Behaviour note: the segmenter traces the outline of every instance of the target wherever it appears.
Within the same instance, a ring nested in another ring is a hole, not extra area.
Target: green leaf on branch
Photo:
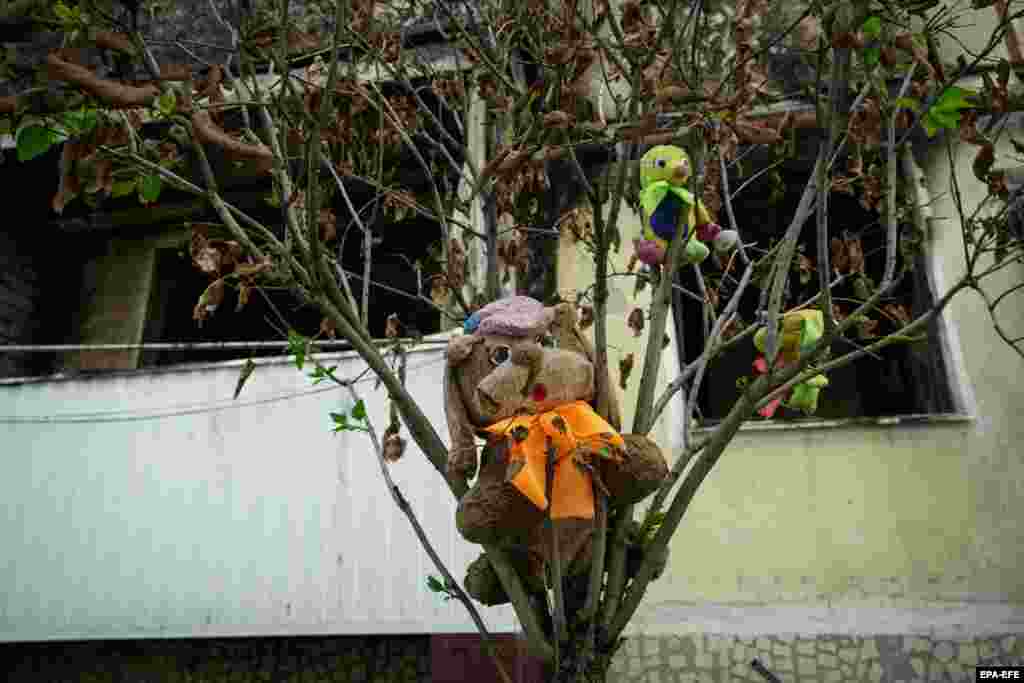
[[[355,404],[351,412],[352,418],[358,421],[365,422],[367,418],[367,414],[364,401],[360,398]]]
[[[963,88],[949,86],[927,112],[922,122],[928,136],[932,137],[941,129],[959,129],[962,109],[974,108],[975,104],[969,101],[967,97],[977,97],[977,93]]]
[[[288,330],[288,355],[293,355],[295,358],[295,362],[297,369],[301,370],[304,364],[308,347],[309,339],[293,330]]]
[[[916,99],[904,96],[905,97],[900,97],[895,100],[895,105],[897,109],[908,109],[917,114],[920,110],[920,102]]]
[[[878,64],[880,60],[881,51],[879,47],[867,47],[862,52],[862,57],[865,67],[872,68]]]
[[[169,89],[160,95],[156,102],[156,106],[159,112],[165,116],[170,116],[176,111],[176,96],[174,92]]]
[[[309,376],[313,380],[312,384],[316,385],[328,378],[334,379],[334,371],[339,367],[335,365],[327,368],[318,365]]]
[[[138,182],[138,190],[140,202],[144,204],[150,204],[156,202],[160,195],[162,188],[162,181],[159,175],[152,174],[140,178]]]
[[[330,416],[335,424],[333,431],[334,433],[356,431],[365,432],[369,431],[367,427],[356,423],[350,420],[351,416],[345,413],[330,413]]]
[[[69,135],[73,136],[86,134],[92,131],[96,126],[98,122],[98,110],[83,108],[76,111],[69,111],[62,114],[60,120],[61,124],[66,128]]]
[[[881,18],[877,16],[871,16],[862,25],[861,30],[866,38],[871,39],[879,38],[881,35],[882,24],[881,23]]]
[[[428,589],[435,593],[442,594],[446,602],[454,597],[455,597],[454,592],[447,582],[442,583],[442,581],[432,575],[427,575],[427,583]]]
[[[131,194],[136,188],[136,180],[125,180],[123,181],[115,181],[112,186],[111,195],[112,198],[120,198]]]
[[[256,365],[252,358],[248,358],[242,368],[237,381],[235,391],[233,396],[233,400],[236,400],[245,384],[255,369]]]
[[[38,125],[29,125],[18,131],[16,139],[17,157],[20,162],[29,161],[45,153],[54,145],[60,142],[62,136],[54,130]]]

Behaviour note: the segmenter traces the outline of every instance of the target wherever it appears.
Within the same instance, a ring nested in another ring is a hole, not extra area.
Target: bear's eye
[[[491,348],[490,353],[490,360],[493,365],[497,366],[502,364],[510,358],[511,353],[509,347],[504,345],[500,345]]]

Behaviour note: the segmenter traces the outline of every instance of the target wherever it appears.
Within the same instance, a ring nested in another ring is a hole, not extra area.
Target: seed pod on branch
[[[273,166],[273,154],[269,148],[262,144],[257,145],[244,142],[231,136],[213,122],[208,111],[203,110],[194,112],[192,116],[192,123],[197,137],[201,142],[218,146],[223,149],[227,156],[234,159],[255,161],[262,172],[269,173]]]
[[[47,58],[48,75],[50,79],[69,82],[113,107],[129,107],[150,106],[160,93],[156,86],[150,85],[136,87],[99,77],[89,69],[66,61],[52,53]]]
[[[626,390],[629,377],[634,367],[634,353],[629,353],[621,359],[619,363],[620,377],[620,385],[621,389]]]
[[[643,331],[645,322],[643,310],[638,307],[632,310],[628,317],[627,324],[633,332],[633,337],[640,337]]]
[[[108,31],[98,31],[95,35],[94,42],[97,47],[103,49],[110,49],[127,53],[134,53],[134,47],[129,36],[125,34]]]
[[[565,130],[569,128],[573,121],[573,117],[569,114],[561,110],[557,110],[545,114],[543,118],[543,123],[546,128],[560,130]]]

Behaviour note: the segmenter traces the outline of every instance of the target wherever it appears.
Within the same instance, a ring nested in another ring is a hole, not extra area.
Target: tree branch
[[[395,503],[407,518],[418,540],[437,570],[442,574],[445,586],[455,593],[456,597],[469,614],[481,636],[484,647],[494,663],[504,683],[512,683],[508,674],[494,647],[491,635],[471,599],[450,572],[431,543],[411,506],[391,477],[380,440],[368,415],[365,420],[368,435],[376,453],[382,476],[385,481],[388,491]],[[352,399],[357,402],[362,401],[350,382],[345,385]]]

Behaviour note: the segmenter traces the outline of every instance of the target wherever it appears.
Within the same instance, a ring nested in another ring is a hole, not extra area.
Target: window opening
[[[829,385],[821,394],[817,413],[809,417],[781,406],[772,419],[784,421],[802,419],[810,420],[951,413],[956,412],[939,339],[938,319],[929,326],[927,340],[895,344],[828,373]],[[813,165],[805,151],[801,158],[789,160],[749,184],[732,203],[744,241],[757,243],[751,254],[759,256],[781,239],[792,218]],[[847,239],[864,254],[863,279],[843,266],[843,255],[833,251],[832,266],[845,271],[847,278],[833,289],[834,309],[839,317],[850,314],[882,278],[885,259],[885,229],[879,213],[862,206],[859,197],[833,191],[829,198],[829,238]],[[930,308],[935,298],[927,278],[927,263],[921,250],[909,256],[897,250],[897,273],[909,257],[913,267],[868,318],[831,346],[833,358],[872,343],[873,339],[896,329]],[[742,384],[754,376],[753,364],[758,352],[749,340],[723,354],[710,363],[698,400],[698,415],[709,425],[723,418],[739,396]],[[815,220],[813,214],[801,231],[797,258],[788,279],[786,308],[790,308],[818,294],[817,253]],[[703,305],[676,291],[673,302],[680,356],[688,363],[700,356],[708,330]],[[717,292],[723,304],[733,292],[742,270],[734,263],[731,282],[719,268],[703,268],[708,289]],[[738,330],[755,320],[762,290],[752,284],[740,299]],[[700,292],[694,269],[685,267],[677,274],[677,284],[692,292]],[[749,174],[772,163],[766,154],[754,154]],[[734,167],[730,172],[730,186],[735,192],[750,176],[742,177]],[[901,232],[915,229],[909,222],[900,226]],[[840,159],[836,168],[845,168],[845,161]],[[726,220],[724,207],[719,222]]]

